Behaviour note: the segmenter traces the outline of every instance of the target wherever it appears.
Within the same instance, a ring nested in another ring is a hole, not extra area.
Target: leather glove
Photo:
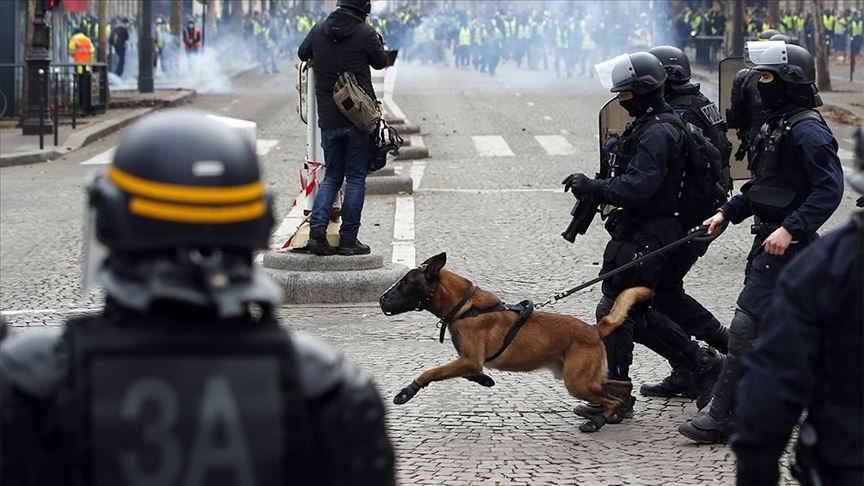
[[[561,183],[565,186],[565,192],[569,191],[573,193],[574,196],[580,196],[595,193],[598,186],[598,181],[589,178],[585,175],[581,173],[577,173],[569,176]]]

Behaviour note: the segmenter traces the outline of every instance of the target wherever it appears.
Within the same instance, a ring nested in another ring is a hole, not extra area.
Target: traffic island
[[[270,251],[264,254],[263,263],[264,271],[282,287],[286,304],[335,304],[376,302],[381,294],[408,271],[407,266],[391,263],[384,264],[383,255],[375,253],[367,255],[347,256],[336,255],[330,256],[320,256],[303,253]]]

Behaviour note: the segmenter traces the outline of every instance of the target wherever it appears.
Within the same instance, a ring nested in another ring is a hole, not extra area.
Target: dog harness
[[[492,361],[501,355],[510,345],[519,331],[533,313],[534,307],[533,301],[525,300],[515,305],[509,305],[499,302],[487,307],[478,309],[473,307],[456,318],[456,313],[465,305],[476,292],[476,286],[472,283],[468,290],[443,318],[439,322],[440,329],[439,342],[443,343],[447,328],[455,321],[475,317],[487,313],[507,311],[516,312],[518,316],[516,321],[508,331],[501,346],[496,353],[486,358],[485,361]]]

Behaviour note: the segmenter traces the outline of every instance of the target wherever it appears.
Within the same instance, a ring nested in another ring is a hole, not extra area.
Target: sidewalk
[[[11,122],[0,127],[0,167],[46,162],[74,151],[122,128],[140,118],[159,109],[181,105],[193,99],[197,93],[194,89],[158,89],[152,93],[140,93],[134,90],[112,90],[109,108],[105,114],[78,118],[75,131],[71,126],[71,118],[61,118],[58,136],[59,146],[53,146],[53,134],[44,135],[44,149],[39,150],[39,137],[21,135],[21,129]],[[258,63],[245,63],[228,69],[224,76],[230,80],[241,76],[258,68]]]

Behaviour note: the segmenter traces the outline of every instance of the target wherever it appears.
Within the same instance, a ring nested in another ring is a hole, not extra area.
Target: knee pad
[[[757,335],[757,322],[749,313],[737,308],[728,331],[729,338],[728,340],[729,354],[736,354],[740,356],[741,352],[752,344]]]

